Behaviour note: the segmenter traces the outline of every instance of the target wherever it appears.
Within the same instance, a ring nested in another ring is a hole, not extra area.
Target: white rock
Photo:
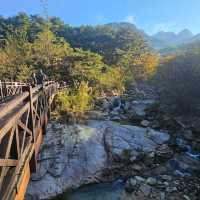
[[[150,177],[148,178],[147,178],[146,182],[147,184],[152,186],[157,184],[157,180],[155,178],[151,177]]]
[[[115,157],[122,158],[124,150],[131,151],[131,155],[139,155],[144,152],[147,154],[156,151],[157,148],[169,138],[168,134],[151,130],[152,134],[147,134],[145,128],[133,126],[120,125],[116,123],[107,121],[89,121],[87,126],[85,125],[78,125],[70,126],[54,123],[50,124],[47,129],[47,133],[44,139],[43,146],[42,144],[39,159],[39,167],[34,180],[30,182],[27,192],[27,194],[31,195],[40,199],[51,198],[69,189],[76,188],[87,183],[92,183],[97,182],[102,179],[102,174],[108,167],[112,167],[114,162],[113,158]],[[138,181],[144,182],[143,177],[134,177]]]
[[[144,120],[142,121],[141,122],[141,126],[146,127],[148,127],[150,123],[148,120]]]

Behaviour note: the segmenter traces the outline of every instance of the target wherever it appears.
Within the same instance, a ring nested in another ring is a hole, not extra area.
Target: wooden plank
[[[16,166],[18,165],[18,160],[10,159],[0,159],[0,166],[3,167],[1,166],[5,167],[9,167]]]
[[[18,159],[20,159],[21,155],[20,147],[19,134],[19,130],[17,125],[16,130],[16,139],[17,151]]]
[[[41,144],[42,144],[43,136],[42,132],[42,128],[40,128],[38,134],[38,136],[35,142],[35,154],[37,155],[39,152]]]
[[[11,100],[6,103],[6,104],[1,107],[0,114],[0,118],[1,118],[7,114],[7,113],[13,109],[18,105],[23,102],[24,99],[28,97],[29,93],[27,92],[25,92],[17,96]]]
[[[15,127],[13,127],[10,133],[9,141],[7,146],[6,149],[5,159],[7,159],[10,153],[11,149],[11,147],[13,140],[14,133]],[[8,169],[5,167],[3,167],[0,175],[0,188],[2,188],[2,184],[4,180],[4,176],[5,178],[7,171],[8,173]]]
[[[0,129],[0,141],[1,141],[3,137],[7,134],[8,130],[10,130],[13,126],[14,125],[16,124],[18,119],[20,119],[20,118],[24,113],[29,108],[30,104],[28,101],[26,104],[22,106],[19,110],[10,117],[8,119],[7,118],[5,123]]]
[[[30,178],[30,169],[29,164],[27,164],[24,169],[22,173],[22,176],[20,186],[17,190],[17,193],[14,200],[23,200],[25,195],[26,191]]]
[[[12,168],[9,172],[11,173],[9,174],[8,172],[9,178],[9,182],[5,182],[5,186],[6,185],[8,186],[4,188],[3,193],[3,194],[0,194],[1,195],[2,195],[1,198],[1,200],[13,200],[16,194],[14,188],[15,183],[16,185],[16,181],[15,168]],[[10,183],[9,185],[7,184]]]
[[[30,134],[28,135],[32,135],[32,131],[28,129],[28,127],[24,124],[23,124],[21,120],[19,120],[18,125],[28,133]]]

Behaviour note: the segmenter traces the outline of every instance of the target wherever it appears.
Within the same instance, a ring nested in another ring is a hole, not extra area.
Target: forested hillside
[[[148,57],[153,59],[155,55],[151,51],[147,44],[139,33],[135,27],[135,32],[132,27],[128,28],[125,26],[117,26],[117,28],[113,25],[98,26],[94,27],[90,26],[72,27],[69,25],[65,24],[58,18],[54,17],[50,18],[48,23],[42,18],[38,16],[29,16],[24,13],[20,13],[17,16],[6,18],[1,17],[0,22],[0,30],[1,46],[3,49],[10,48],[16,48],[9,46],[10,40],[17,40],[14,42],[22,42],[23,44],[28,43],[24,46],[30,45],[35,46],[33,44],[38,42],[43,38],[46,31],[46,41],[43,42],[50,43],[47,45],[56,45],[55,47],[62,49],[63,52],[63,46],[69,46],[75,50],[75,48],[80,48],[86,51],[90,51],[98,54],[102,56],[102,60],[105,64],[110,65],[121,66],[121,62],[126,62],[126,68],[130,68],[138,64],[131,61],[137,61],[145,64],[144,58]],[[31,62],[30,67],[33,67]],[[40,45],[44,47],[46,45]],[[15,79],[17,77],[11,77]]]
[[[0,161],[0,178],[3,177],[3,182],[0,182],[0,194],[4,187],[4,181],[7,190],[7,180],[12,181],[15,175],[24,189],[24,179],[19,178],[19,172],[28,176],[27,181],[34,168],[26,195],[25,200],[43,199],[96,200],[132,200],[176,200],[200,200],[200,56],[200,48],[199,35],[194,36],[190,31],[185,30],[177,34],[170,32],[160,32],[154,36],[150,36],[131,23],[110,23],[102,25],[85,25],[77,27],[64,23],[61,18],[48,16],[46,7],[46,17],[21,13],[11,17],[0,17],[0,91],[2,96],[1,105],[2,110],[0,131],[3,139],[0,138],[1,153],[4,157]],[[19,89],[22,94],[16,93],[12,96],[7,95],[9,90]],[[31,150],[31,156],[26,156],[22,151],[29,152],[29,144],[36,149]],[[13,177],[4,173],[8,167],[15,173]],[[20,85],[7,83],[3,81],[18,81],[27,84]],[[14,189],[17,196],[22,190],[12,183]],[[27,166],[28,172],[18,169],[18,165]],[[151,20],[145,16],[145,28]],[[43,145],[41,141],[43,131],[45,132]],[[39,136],[35,130],[41,129]],[[145,6],[141,6],[143,15]],[[70,14],[64,9],[64,15]],[[49,84],[48,80],[57,81]]]
[[[158,56],[152,51],[139,33],[131,28],[129,29],[122,26],[117,28],[109,25],[92,27],[92,26],[71,27],[71,26],[63,23],[60,19],[55,17],[50,18],[48,22],[39,16],[29,16],[25,13],[21,13],[16,16],[7,18],[0,18],[0,74],[0,80],[29,81],[31,74],[39,69],[43,69],[50,79],[67,82],[69,86],[69,91],[65,95],[76,96],[78,91],[81,90],[91,96],[98,96],[102,91],[117,90],[119,94],[124,90],[125,86],[130,83],[147,80],[155,71],[158,61]],[[89,100],[86,94],[86,105]],[[65,104],[74,104],[68,102]]]
[[[61,81],[66,81],[69,86],[69,91],[63,95],[72,97],[77,98],[78,92],[86,93],[83,105],[81,109],[84,110],[91,103],[92,99],[98,96],[103,92],[116,90],[120,95],[129,84],[143,82],[153,78],[158,87],[162,86],[163,96],[175,104],[177,103],[177,93],[183,86],[186,94],[192,98],[183,100],[181,98],[182,103],[178,103],[179,106],[184,104],[189,105],[194,105],[193,101],[189,102],[192,99],[194,93],[198,96],[197,91],[191,91],[193,84],[197,85],[193,76],[199,72],[199,65],[198,60],[200,45],[196,42],[182,46],[176,49],[175,54],[160,58],[147,43],[149,43],[147,35],[136,27],[127,23],[114,23],[98,26],[89,26],[73,27],[65,23],[60,19],[56,17],[49,18],[48,22],[38,15],[30,16],[24,13],[20,13],[16,16],[8,18],[0,17],[0,80],[7,80],[22,81],[26,82],[30,80],[31,74],[39,69],[43,69],[50,79]],[[68,99],[65,106],[70,107],[77,101],[69,102]],[[184,86],[186,78],[187,73],[187,85]],[[171,55],[171,49],[168,50]]]

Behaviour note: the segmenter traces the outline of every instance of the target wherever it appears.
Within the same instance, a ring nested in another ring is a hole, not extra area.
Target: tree
[[[55,79],[59,79],[60,78],[58,73],[63,64],[63,60],[64,60],[66,56],[70,55],[73,51],[70,47],[68,43],[67,43],[61,38],[56,37],[47,27],[46,29],[39,33],[38,34],[34,42],[31,46],[32,57],[31,60],[32,65],[37,69],[43,69],[46,74],[51,78]]]
[[[26,35],[27,34],[22,31],[18,30],[14,34],[7,36],[7,38],[5,42],[5,45],[3,49],[0,49],[0,76],[1,80],[11,80],[16,81],[14,80],[22,81],[26,81],[30,75],[32,69],[28,62],[30,55],[30,44],[31,43],[27,42]]]
[[[156,76],[157,80],[157,84],[161,90],[161,99],[164,103],[168,105],[168,108],[170,108],[174,111],[187,114],[195,112],[199,105],[200,91],[199,93],[200,81],[200,54],[195,52],[191,53],[192,52],[188,52],[181,55],[172,56],[167,58],[165,62],[164,60],[159,68]]]

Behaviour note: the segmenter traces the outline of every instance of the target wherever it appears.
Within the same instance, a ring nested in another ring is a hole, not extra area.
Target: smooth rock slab
[[[94,183],[100,181],[103,177],[103,173],[107,168],[111,168],[115,164],[113,158],[117,156],[119,158],[123,157],[124,151],[129,151],[136,156],[144,153],[149,154],[156,151],[158,147],[169,140],[169,136],[168,134],[134,126],[120,125],[116,123],[108,121],[89,121],[87,125],[79,125],[69,126],[53,122],[48,125],[47,132],[40,152],[38,161],[39,163],[37,173],[33,175],[27,190],[27,199],[31,199],[31,197],[36,197],[39,199],[48,199],[64,192],[69,189],[76,188],[89,183]]]

